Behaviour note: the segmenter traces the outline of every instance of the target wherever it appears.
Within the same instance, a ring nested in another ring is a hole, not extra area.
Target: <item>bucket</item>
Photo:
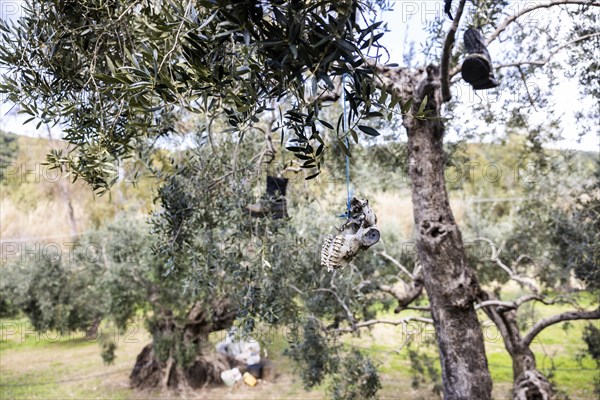
[[[234,368],[232,369],[221,372],[220,376],[223,382],[229,387],[230,387],[242,378],[242,376],[238,368]]]

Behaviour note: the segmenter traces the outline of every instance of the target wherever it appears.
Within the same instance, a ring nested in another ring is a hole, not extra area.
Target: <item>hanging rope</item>
[[[349,153],[349,142],[347,129],[348,129],[347,125],[348,121],[347,120],[348,116],[347,111],[347,105],[345,93],[345,84],[346,76],[345,73],[342,77],[342,94],[341,98],[343,110],[343,115],[342,128],[346,136],[345,139],[347,148]],[[346,213],[339,217],[346,217],[350,216],[351,206],[351,200],[350,175],[350,163],[349,156],[347,155],[345,156],[346,164],[346,180],[347,194]]]
[[[351,261],[359,252],[367,249],[378,242],[380,238],[380,231],[376,225],[377,221],[376,215],[369,205],[368,200],[353,198],[351,193],[350,176],[350,157],[346,154],[346,171],[347,205],[346,213],[340,216],[348,219],[337,231],[336,235],[326,235],[321,251],[321,266],[326,267],[328,271],[337,270],[349,265]],[[345,84],[346,76],[342,75],[342,93],[341,97],[343,112],[342,128],[345,134],[346,145],[349,153],[348,124],[348,113],[345,92]]]

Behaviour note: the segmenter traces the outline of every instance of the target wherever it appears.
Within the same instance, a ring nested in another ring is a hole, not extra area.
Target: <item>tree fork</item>
[[[519,330],[516,318],[516,309],[511,309],[500,311],[499,307],[494,306],[486,307],[483,310],[498,328],[502,336],[505,347],[512,359],[513,365],[513,380],[514,384],[513,397],[514,400],[550,399],[553,394],[552,388],[546,377],[537,369],[535,356],[529,347],[524,343]],[[482,300],[497,300],[493,294],[487,291],[482,290],[479,295]]]

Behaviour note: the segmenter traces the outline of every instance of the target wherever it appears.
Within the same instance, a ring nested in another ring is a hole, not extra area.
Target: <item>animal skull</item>
[[[336,235],[327,235],[322,248],[321,257],[321,265],[327,267],[328,271],[345,267],[361,250],[365,250],[379,241],[380,235],[379,229],[376,226],[377,219],[375,213],[368,204],[368,200],[353,198],[350,204],[350,214],[347,221],[342,227],[338,229],[339,233]]]

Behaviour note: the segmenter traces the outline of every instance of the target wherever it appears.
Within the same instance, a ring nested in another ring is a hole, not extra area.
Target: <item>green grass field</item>
[[[82,333],[57,338],[57,334],[39,335],[27,330],[27,320],[1,321],[0,364],[0,399],[139,399],[143,398],[266,399],[291,398],[295,399],[322,398],[326,396],[325,388],[305,392],[291,362],[282,353],[286,345],[284,329],[273,329],[260,338],[276,365],[279,375],[275,382],[261,382],[255,389],[239,384],[233,388],[217,387],[184,394],[142,392],[130,390],[128,383],[128,376],[139,352],[150,339],[148,334],[143,330],[111,338],[118,341],[117,359],[113,365],[104,365],[99,354],[100,346],[96,343],[82,338]],[[423,344],[434,339],[432,327],[417,325],[408,327],[379,325],[368,331],[363,331],[360,337],[345,337],[344,343],[364,350],[378,363],[383,387],[380,391],[380,399],[438,399],[431,390],[432,384],[427,382],[416,388],[411,386],[412,378],[407,346],[402,347],[403,341],[410,337],[412,350],[419,347],[428,354],[435,355],[434,346]],[[576,356],[585,350],[585,345],[581,338],[582,330],[587,322],[575,321],[565,326],[558,324],[547,329],[538,337],[533,345],[539,367],[545,374],[550,374],[559,392],[571,399],[595,399],[592,380],[599,373],[589,355],[578,361]],[[511,361],[494,326],[486,323],[485,335],[488,359],[494,383],[494,399],[509,399],[512,379]],[[525,322],[535,322],[540,318],[568,310],[567,306],[542,306],[538,304],[530,310],[524,310],[522,317]],[[115,335],[105,328],[102,335]],[[480,318],[485,324],[485,317],[481,313]],[[390,314],[387,318],[399,318]]]

